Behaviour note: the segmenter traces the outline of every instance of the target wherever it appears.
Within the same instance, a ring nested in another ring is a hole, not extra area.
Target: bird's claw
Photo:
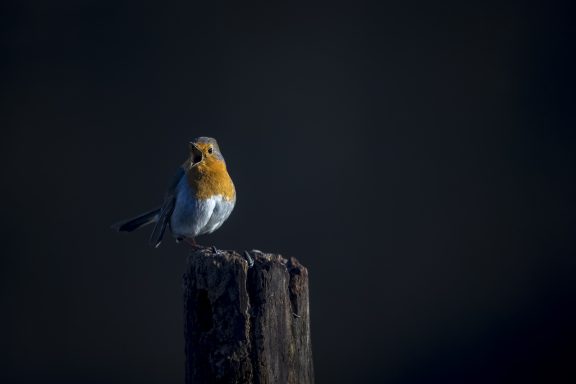
[[[253,267],[254,263],[254,259],[253,259],[248,251],[244,251],[244,255],[248,264],[248,267],[251,268]]]

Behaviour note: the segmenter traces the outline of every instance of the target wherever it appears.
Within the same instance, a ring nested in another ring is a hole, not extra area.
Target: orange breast
[[[222,195],[225,199],[230,200],[235,199],[235,190],[234,185],[228,173],[224,162],[214,159],[208,160],[199,164],[188,171],[187,176],[189,184],[196,194],[196,198],[205,199],[215,195]]]

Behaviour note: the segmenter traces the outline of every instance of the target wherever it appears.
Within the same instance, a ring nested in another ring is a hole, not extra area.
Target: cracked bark
[[[308,271],[295,258],[287,260],[278,255],[250,252],[255,264],[249,269],[245,258],[235,251],[220,251],[216,255],[210,250],[199,250],[189,255],[187,269],[184,275],[184,313],[186,365],[186,384],[203,383],[306,384],[314,383],[309,322]]]

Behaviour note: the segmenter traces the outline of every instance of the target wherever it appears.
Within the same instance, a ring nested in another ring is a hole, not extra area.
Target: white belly
[[[195,237],[203,234],[210,233],[219,228],[230,215],[235,205],[235,200],[229,200],[220,195],[216,195],[206,199],[195,199],[184,177],[177,187],[178,192],[176,198],[175,207],[171,217],[170,225],[173,235],[177,237]]]

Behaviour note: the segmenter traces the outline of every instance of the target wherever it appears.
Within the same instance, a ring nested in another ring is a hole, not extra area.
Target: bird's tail
[[[161,209],[157,208],[133,218],[127,220],[121,221],[112,225],[111,228],[119,232],[131,232],[144,226],[153,223],[157,221],[159,216],[160,210]]]

